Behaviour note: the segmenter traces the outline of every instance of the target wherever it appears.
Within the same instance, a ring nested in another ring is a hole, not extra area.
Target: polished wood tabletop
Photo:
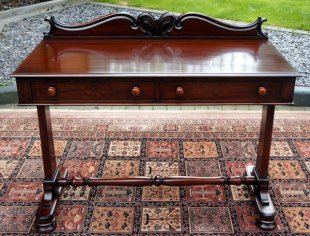
[[[13,75],[17,77],[55,77],[55,79],[62,77],[74,77],[79,76],[100,77],[122,76],[126,77],[131,76],[143,76],[147,78],[147,75],[158,76],[184,75],[192,77],[199,76],[207,77],[222,76],[239,77],[252,75],[273,77],[282,76],[297,76],[296,72],[270,42],[266,40],[251,40],[207,39],[203,40],[199,39],[178,40],[174,39],[156,40],[157,39],[134,40],[108,40],[105,39],[101,40],[42,40],[35,49],[18,68]]]

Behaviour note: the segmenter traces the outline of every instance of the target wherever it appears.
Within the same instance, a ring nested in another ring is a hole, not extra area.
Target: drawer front
[[[53,103],[57,103],[57,101],[65,103],[84,103],[88,101],[91,102],[96,102],[113,101],[117,102],[128,101],[134,102],[135,101],[147,101],[155,99],[155,86],[153,82],[143,82],[129,81],[123,82],[117,81],[107,82],[97,81],[99,82],[76,81],[62,81],[58,82],[36,81],[32,81],[31,84],[32,98],[33,102],[37,102],[44,101]]]
[[[160,105],[189,104],[213,104],[217,103],[254,104],[291,104],[293,99],[295,78],[272,79],[264,78],[241,78],[237,79],[231,78],[216,78],[207,80],[195,78],[191,79],[187,78],[145,78],[119,79],[109,78],[104,80],[99,78],[51,79],[31,79],[17,78],[17,83],[19,99],[19,104],[44,104],[48,105],[73,104],[96,104],[100,105],[115,104],[129,105],[146,104]]]
[[[167,101],[171,100],[182,102],[189,102],[194,101],[199,102],[199,101],[203,102],[240,103],[253,103],[276,102],[280,102],[281,98],[281,91],[282,83],[277,81],[273,82],[272,81],[264,82],[240,81],[236,82],[232,81],[223,81],[219,82],[215,81],[214,82],[210,81],[206,82],[202,81],[176,81],[172,82],[160,82],[160,100]]]

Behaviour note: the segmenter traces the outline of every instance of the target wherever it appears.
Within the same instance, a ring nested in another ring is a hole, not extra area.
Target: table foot
[[[250,185],[250,187],[254,194],[257,208],[258,212],[258,216],[256,222],[256,224],[260,229],[265,230],[272,230],[276,227],[275,218],[275,209],[272,202],[269,194],[266,190],[266,186],[254,185]],[[250,165],[246,167],[245,175],[248,176],[257,176],[256,169],[255,165]]]
[[[44,185],[44,194],[41,201],[37,211],[36,213],[36,217],[34,223],[34,225],[36,232],[44,233],[48,233],[54,231],[57,225],[55,218],[57,206],[59,202],[59,198],[61,193],[62,187],[56,187],[51,184],[48,185]],[[55,180],[58,176],[63,178],[68,176],[68,174],[67,170],[65,170],[63,175],[57,174],[55,174],[56,177]],[[58,169],[57,169],[56,173],[59,173]]]

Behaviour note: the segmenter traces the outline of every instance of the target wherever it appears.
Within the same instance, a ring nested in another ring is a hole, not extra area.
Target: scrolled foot
[[[271,221],[266,221],[262,220],[258,217],[256,221],[256,224],[260,229],[268,231],[271,230],[275,229],[276,225],[275,220]]]
[[[44,194],[41,200],[40,204],[36,213],[36,217],[34,223],[34,227],[36,231],[36,232],[43,233],[49,233],[56,229],[56,225],[57,226],[55,217],[56,215],[56,209],[59,202],[60,195],[61,193],[62,187],[54,187],[50,185],[44,187]],[[63,177],[61,178],[66,178],[68,174],[67,170],[64,170],[64,174],[60,175],[58,169],[56,172],[57,174],[55,178],[55,180],[57,176]]]
[[[268,191],[265,191],[266,187],[264,189],[260,189],[260,185],[251,185],[250,188],[254,195],[257,209],[257,217],[256,224],[260,229],[265,230],[273,230],[276,226],[275,220],[276,216],[275,209],[271,200],[271,198]],[[251,165],[250,165],[246,167],[245,176],[255,176],[255,169],[254,171],[255,166]],[[264,196],[264,201],[262,201],[262,197],[260,196]]]
[[[35,222],[35,231],[41,233],[49,233],[55,230],[57,226],[57,224],[55,218],[54,218],[49,222],[40,222],[40,220],[36,219]]]

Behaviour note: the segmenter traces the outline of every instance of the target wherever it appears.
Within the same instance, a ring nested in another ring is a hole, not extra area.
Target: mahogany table
[[[16,77],[19,100],[19,105],[37,105],[45,177],[43,183],[45,191],[36,215],[35,226],[39,232],[51,232],[56,228],[55,213],[62,187],[71,185],[76,186],[120,185],[133,186],[160,185],[179,186],[208,184],[249,185],[254,193],[257,207],[257,225],[264,230],[272,230],[275,226],[275,210],[268,192],[268,169],[275,104],[292,104],[295,80],[298,75],[269,41],[266,34],[262,33],[261,26],[265,19],[259,18],[254,23],[243,26],[231,25],[197,13],[189,13],[178,16],[167,13],[156,19],[149,14],[144,13],[137,17],[124,13],[118,13],[105,16],[84,24],[74,25],[63,25],[51,18],[46,20],[50,23],[50,31],[45,34],[44,38],[11,76]],[[150,177],[142,176],[118,178],[68,178],[67,171],[60,171],[56,163],[50,117],[49,105],[87,105],[170,105],[246,104],[262,104],[263,109],[256,165],[247,166],[243,176],[196,177],[184,176],[156,176]]]

